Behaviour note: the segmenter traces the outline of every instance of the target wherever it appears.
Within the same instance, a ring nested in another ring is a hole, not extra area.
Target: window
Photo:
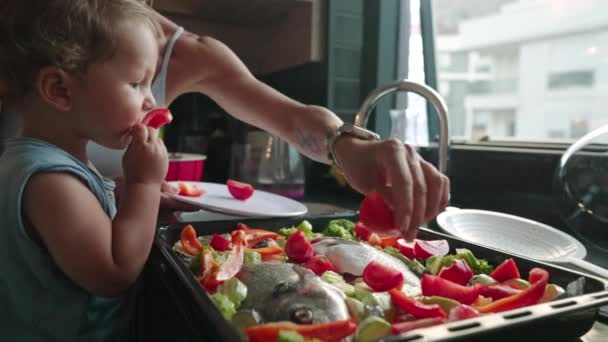
[[[608,122],[608,19],[608,2],[601,0],[571,1],[564,0],[432,0],[432,9],[438,90],[444,98],[450,111],[450,130],[452,136],[461,136],[468,140],[488,139],[493,140],[566,140],[571,141]]]

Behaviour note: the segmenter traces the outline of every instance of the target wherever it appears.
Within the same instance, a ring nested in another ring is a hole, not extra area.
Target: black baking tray
[[[561,267],[510,254],[505,252],[471,243],[449,235],[422,228],[417,238],[426,239],[447,239],[452,252],[457,248],[466,248],[495,266],[508,258],[514,258],[523,276],[528,274],[530,268],[541,267],[550,272],[550,281],[567,289],[568,297],[557,301],[442,325],[413,331],[404,335],[387,337],[384,341],[438,341],[467,340],[518,341],[522,340],[547,341],[572,341],[588,332],[596,321],[599,307],[608,303],[608,281],[589,275]],[[179,239],[180,232],[187,223],[179,223],[159,227],[147,271],[155,276],[155,284],[163,288],[153,296],[172,304],[173,310],[158,323],[166,328],[168,317],[176,322],[168,336],[174,341],[242,341],[241,337],[235,327],[224,318],[191,272],[172,249],[172,245]],[[323,229],[330,219],[343,218],[356,220],[356,216],[330,216],[310,218],[303,217],[282,219],[250,219],[234,221],[190,222],[200,236],[215,233],[225,233],[234,229],[239,221],[251,226],[271,230],[299,224],[303,219],[307,219],[315,230]],[[154,339],[160,338],[157,331]],[[157,307],[145,311],[150,312]]]

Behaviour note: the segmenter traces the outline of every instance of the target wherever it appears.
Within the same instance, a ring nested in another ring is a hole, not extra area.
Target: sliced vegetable
[[[294,331],[280,331],[278,337],[277,342],[305,342],[305,340],[303,336],[298,333]]]
[[[409,242],[404,239],[399,239],[396,241],[396,245],[400,252],[405,256],[410,259],[414,259],[415,258],[414,247],[414,241]]]
[[[432,256],[443,256],[448,254],[449,250],[449,245],[447,240],[422,240],[416,239],[414,245],[414,254],[416,258],[424,260]]]
[[[245,239],[245,233],[240,230],[235,230],[231,232],[233,248],[225,261],[221,265],[218,272],[216,279],[221,282],[231,278],[235,276],[241,269],[243,264],[246,240]]]
[[[188,254],[195,256],[200,252],[202,246],[200,242],[197,237],[195,229],[190,225],[188,225],[182,229],[180,236],[181,246],[184,251]]]
[[[487,274],[480,274],[472,277],[470,281],[469,280],[469,285],[476,284],[493,284],[498,282]]]
[[[157,129],[166,124],[172,122],[172,117],[171,113],[169,109],[163,108],[158,108],[160,109],[155,109],[149,112],[144,118],[142,122],[145,126],[151,127]]]
[[[230,320],[236,312],[236,308],[234,302],[230,301],[228,297],[221,293],[217,292],[210,296],[214,302],[217,306],[220,311],[226,319]]]
[[[419,319],[419,320],[396,323],[391,325],[391,331],[392,335],[399,335],[416,329],[428,327],[437,325],[445,323],[445,318],[441,317],[431,317],[433,318]]]
[[[291,322],[276,322],[253,326],[245,329],[245,332],[250,342],[261,342],[276,341],[280,331],[294,331],[306,338],[317,338],[326,342],[338,341],[353,334],[356,330],[356,323],[352,320],[343,320],[324,323],[314,324],[295,324]]]
[[[363,222],[359,221],[355,224],[354,230],[355,234],[359,239],[364,241],[368,241],[372,233],[372,232]]]
[[[235,180],[229,179],[226,184],[227,184],[228,190],[233,197],[239,200],[246,200],[252,196],[254,192],[254,189],[252,185],[247,183],[241,182]]]
[[[321,279],[330,284],[336,287],[342,291],[345,295],[350,296],[355,296],[355,287],[345,281],[341,275],[333,271],[326,271],[321,275]]]
[[[539,303],[543,303],[554,300],[559,297],[563,295],[565,292],[564,288],[560,287],[559,285],[553,284],[548,284],[545,289],[543,295],[539,301]]]
[[[280,256],[285,251],[278,244],[275,240],[269,240],[266,246],[267,247],[253,248],[248,247],[244,250],[247,252],[254,252],[260,254],[263,261],[267,261],[275,256]]]
[[[496,312],[500,312],[514,309],[535,304],[539,302],[543,295],[549,279],[549,274],[546,270],[539,268],[533,268],[529,274],[529,280],[532,285],[531,287],[518,293],[518,294],[504,298],[483,306],[477,307],[477,310],[482,313]]]
[[[443,267],[438,275],[441,278],[449,280],[460,285],[466,285],[473,276],[473,272],[466,262],[463,260],[458,259],[449,267]]]
[[[198,279],[200,284],[210,293],[214,293],[221,282],[217,280],[217,274],[219,271],[220,266],[215,260],[212,253],[209,249],[203,249],[200,258],[201,271],[200,273],[201,275]]]
[[[220,293],[226,296],[230,301],[234,303],[236,308],[238,309],[247,296],[247,286],[243,283],[236,277],[232,277],[224,282],[223,284],[219,285],[217,289],[217,293]]]
[[[448,321],[455,321],[462,320],[470,318],[478,317],[479,316],[479,312],[474,308],[470,306],[463,304],[461,304],[451,310],[450,311],[448,317]]]
[[[245,231],[246,235],[247,244],[250,248],[254,246],[259,242],[268,239],[282,239],[281,235],[275,232],[267,230],[256,228],[252,228],[243,223],[237,223],[237,229]]]
[[[466,261],[471,268],[475,274],[488,274],[492,272],[493,268],[486,260],[482,259],[477,259],[471,251],[467,249],[456,249],[457,254],[454,257],[458,259],[462,259]],[[450,256],[446,256],[447,259]]]
[[[439,296],[453,299],[463,304],[469,304],[473,303],[479,294],[479,285],[467,286],[463,286],[437,276],[426,274],[421,279],[422,294],[426,296]]]
[[[400,289],[403,284],[404,280],[403,274],[398,270],[392,268],[375,261],[371,261],[365,268],[362,275],[365,283],[375,291],[386,291],[397,287]]]
[[[529,282],[524,279],[518,278],[514,279],[511,279],[507,281],[501,282],[501,284],[510,286],[511,287],[519,289],[524,290],[530,287],[531,285]]]
[[[391,324],[382,318],[375,316],[369,316],[359,323],[355,336],[355,340],[358,342],[374,342],[379,340],[391,334]]]
[[[194,184],[192,184],[184,182],[178,182],[178,188],[179,190],[178,195],[190,197],[196,197],[201,196],[205,194],[205,190],[201,189],[197,186]]]
[[[326,256],[322,255],[313,255],[304,265],[304,267],[309,269],[313,271],[316,275],[321,276],[327,271],[336,271],[336,269]]]
[[[297,263],[302,263],[307,261],[313,256],[314,252],[314,248],[311,243],[307,240],[302,232],[298,231],[289,238],[285,246],[285,251],[289,259],[290,259]]]
[[[461,305],[458,301],[448,298],[436,296],[432,296],[426,297],[424,296],[419,298],[420,299],[418,300],[424,304],[436,304],[440,306],[442,308],[444,312],[448,313],[452,309],[460,305]]]
[[[494,300],[496,300],[511,296],[519,293],[521,290],[505,285],[499,283],[493,284],[483,285],[479,287],[480,291],[479,294],[485,297],[491,298]]]
[[[218,251],[227,251],[231,249],[231,241],[218,234],[213,234],[213,235],[210,242],[210,246],[214,249]]]
[[[395,229],[394,216],[393,210],[388,205],[380,194],[376,192],[368,192],[360,205],[359,212],[359,220],[365,224],[369,229],[380,231],[390,231]]]
[[[490,275],[493,278],[499,282],[508,281],[508,280],[520,278],[520,273],[513,259],[509,258],[499,265]]]
[[[445,318],[446,314],[444,310],[437,304],[425,304],[407,296],[402,292],[398,289],[394,288],[388,291],[394,304],[406,312],[418,318],[423,318],[438,317]]]

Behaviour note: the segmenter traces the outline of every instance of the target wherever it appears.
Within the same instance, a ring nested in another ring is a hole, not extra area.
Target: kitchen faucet
[[[438,170],[446,175],[447,168],[449,141],[447,107],[441,96],[433,89],[426,85],[404,79],[385,85],[379,87],[371,92],[365,99],[355,119],[355,125],[360,127],[365,128],[368,122],[369,116],[380,98],[390,93],[401,91],[410,91],[418,94],[422,96],[428,101],[430,101],[438,115],[440,126]]]

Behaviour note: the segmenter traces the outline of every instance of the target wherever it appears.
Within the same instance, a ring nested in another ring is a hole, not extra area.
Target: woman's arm
[[[327,108],[302,104],[285,96],[256,79],[232,51],[219,41],[208,37],[202,37],[186,32],[176,43],[170,64],[167,85],[167,102],[186,92],[200,92],[210,97],[229,113],[239,119],[279,136],[297,147],[303,154],[317,161],[328,163],[327,152],[328,134],[335,131],[343,122]],[[357,190],[363,193],[379,191],[395,211],[395,225],[406,238],[413,238],[421,224],[432,218],[448,204],[449,180],[418,155],[411,146],[407,146],[396,140],[374,141],[365,141],[346,136],[338,140],[335,146],[336,157],[351,185]],[[175,24],[163,18],[160,23],[171,33],[177,28]]]

